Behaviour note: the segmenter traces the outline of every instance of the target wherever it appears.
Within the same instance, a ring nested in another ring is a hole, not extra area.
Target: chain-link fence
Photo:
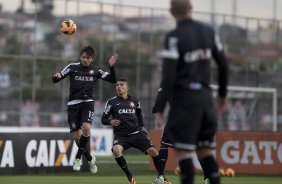
[[[9,126],[67,126],[65,113],[68,94],[68,81],[65,80],[58,84],[52,84],[51,79],[52,74],[60,70],[69,63],[78,61],[78,56],[80,48],[89,44],[95,48],[97,53],[95,64],[107,69],[108,58],[116,51],[119,55],[119,60],[116,66],[117,77],[126,77],[129,81],[131,94],[140,98],[144,113],[146,127],[154,128],[151,111],[159,84],[161,71],[159,53],[162,48],[163,40],[167,31],[174,28],[175,24],[167,9],[148,8],[82,0],[46,0],[44,1],[34,1],[33,5],[26,9],[23,3],[16,12],[0,11],[0,121],[0,125]],[[219,33],[223,41],[230,65],[230,84],[238,86],[269,87],[278,89],[278,99],[281,84],[282,56],[282,34],[281,29],[282,21],[271,19],[255,18],[239,16],[201,12],[193,12],[193,18],[212,25]],[[96,111],[95,126],[100,126],[100,117],[104,107],[104,102],[109,98],[115,95],[114,85],[99,81],[95,88]],[[76,22],[78,29],[74,35],[69,36],[63,35],[60,31],[60,22],[66,18],[71,18]],[[260,103],[260,116],[270,114],[267,103]],[[61,6],[64,12],[59,15],[52,14],[53,6]],[[212,83],[216,83],[216,66],[214,68]],[[256,125],[250,130],[261,130]],[[278,113],[282,111],[282,107],[278,106]]]

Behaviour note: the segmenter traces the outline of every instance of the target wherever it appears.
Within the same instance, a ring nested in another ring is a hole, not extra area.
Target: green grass
[[[0,183],[3,184],[62,184],[126,184],[127,182],[126,177],[121,174],[118,176],[104,176],[85,174],[66,174],[62,175],[42,175],[36,176],[32,175],[28,176],[0,176]],[[222,184],[281,184],[282,177],[258,176],[238,176],[230,178],[222,178]],[[154,175],[135,175],[136,180],[138,184],[148,184],[152,183],[154,179]],[[179,179],[174,175],[166,175],[173,184],[179,184]],[[201,175],[197,175],[195,179],[195,184],[201,184],[203,183]]]
[[[124,158],[125,156],[126,160],[131,161],[149,161],[150,157],[148,155],[138,154],[124,154]],[[100,161],[114,161],[114,156],[97,156],[97,160]]]
[[[80,172],[62,173],[55,174],[37,175],[22,175],[0,176],[0,184],[127,184],[127,180],[124,174],[121,170],[117,165],[113,157],[98,157],[98,173],[94,175],[89,173]],[[127,161],[130,169],[133,173],[138,184],[150,184],[154,181],[155,177],[155,173],[148,170],[148,165],[149,157],[142,155],[124,155]],[[266,176],[244,175],[241,175],[233,177],[222,177],[222,184],[282,184],[282,176]],[[179,184],[179,178],[172,173],[167,173],[166,175],[169,180],[174,184]],[[203,184],[203,176],[199,174],[196,175],[194,184]],[[141,161],[141,163],[135,164],[131,161]]]

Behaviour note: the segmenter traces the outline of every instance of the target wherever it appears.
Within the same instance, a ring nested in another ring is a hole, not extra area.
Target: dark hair
[[[83,47],[80,52],[80,56],[81,55],[85,52],[86,54],[91,56],[94,57],[96,56],[95,51],[92,46],[85,46],[87,47]]]
[[[127,82],[128,83],[127,79],[123,78],[119,78],[118,80],[117,78],[117,83],[118,81]]]
[[[181,16],[186,15],[190,12],[192,8],[190,0],[171,0],[171,13],[174,15]]]

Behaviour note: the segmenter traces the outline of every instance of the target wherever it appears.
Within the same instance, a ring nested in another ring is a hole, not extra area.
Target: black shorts
[[[68,121],[70,128],[70,132],[76,131],[80,129],[81,129],[82,123],[86,122],[91,124],[93,120],[94,112],[94,102],[85,102],[81,103],[73,105],[68,105]]]
[[[154,147],[154,145],[150,138],[148,137],[144,134],[140,132],[135,134],[126,136],[121,136],[115,137],[114,141],[113,142],[113,146],[118,145],[119,145],[123,146],[124,150],[125,150],[131,147],[136,148],[145,153],[146,155],[146,150],[149,148]]]
[[[169,139],[173,144],[176,149],[191,151],[204,147],[213,148],[215,147],[214,138],[217,128],[217,121],[216,112],[211,94],[205,92],[204,94],[193,94],[187,95],[180,99],[175,99],[183,101],[179,103],[174,103],[171,107],[167,124],[165,130],[166,134]],[[184,104],[186,101],[187,105]]]

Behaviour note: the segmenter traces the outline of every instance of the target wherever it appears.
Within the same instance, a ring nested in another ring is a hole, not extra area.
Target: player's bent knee
[[[193,151],[188,151],[176,150],[176,154],[178,158],[178,159],[182,160],[180,159],[184,159],[191,158],[192,160],[193,156]]]
[[[91,124],[87,122],[84,122],[82,125],[82,129],[85,130],[90,130],[91,128]]]
[[[117,158],[122,156],[122,152],[113,152],[115,157]]]
[[[85,136],[89,136],[90,134],[91,124],[89,123],[83,123],[82,126],[82,134]]]
[[[117,145],[113,147],[112,150],[115,157],[118,157],[122,156],[123,152],[123,148],[121,146]]]
[[[150,148],[145,151],[152,157],[156,157],[158,154],[157,150],[153,147]]]
[[[81,136],[81,132],[79,131],[75,131],[73,132],[72,133],[72,134],[74,138],[74,139],[79,140]]]
[[[200,148],[202,149],[198,149],[196,152],[199,160],[200,160],[208,156],[213,155],[212,149],[208,148]]]

